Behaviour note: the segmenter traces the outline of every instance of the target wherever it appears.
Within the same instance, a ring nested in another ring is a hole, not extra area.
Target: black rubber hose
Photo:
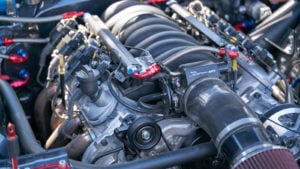
[[[215,145],[219,148],[223,146],[224,140],[229,138],[225,136],[229,136],[236,131],[242,130],[243,127],[262,127],[260,122],[252,111],[224,82],[219,79],[210,77],[205,77],[207,78],[199,79],[191,84],[187,89],[183,99],[184,110],[188,117],[192,119],[204,129],[212,138],[215,142]],[[234,125],[236,121],[240,120],[241,122]],[[262,142],[267,142],[263,136]],[[229,126],[230,131],[225,129]],[[250,138],[250,132],[249,135]]]
[[[149,102],[151,102],[161,100],[164,94],[160,93],[154,93],[152,94],[140,97],[138,101],[139,106],[140,106],[147,109],[162,109],[162,104],[149,104]]]
[[[171,151],[163,154],[151,157],[138,160],[118,165],[104,167],[100,167],[96,165],[90,164],[85,164],[81,162],[70,160],[71,165],[75,169],[88,169],[86,168],[93,169],[131,169],[129,168],[136,169],[157,169],[166,168],[191,162],[207,158],[216,155],[217,152],[216,149],[212,143],[205,143],[198,145],[181,149],[175,151]]]
[[[8,106],[9,111],[8,115],[10,118],[12,122],[16,127],[16,131],[21,143],[22,147],[26,153],[39,153],[45,151],[37,142],[30,125],[28,121],[27,120],[25,113],[14,91],[9,84],[5,81],[1,79],[0,80],[0,91],[2,96],[7,103],[6,105]]]
[[[260,168],[269,169],[274,168],[279,169],[293,169],[298,168],[291,153],[286,148],[277,146],[277,147],[270,141],[262,124],[255,114],[244,102],[239,96],[235,93],[221,80],[217,78],[207,77],[195,81],[188,87],[184,95],[183,100],[184,110],[188,117],[201,126],[202,129],[207,132],[214,142],[218,150],[224,154],[230,162],[231,168],[238,169],[245,169]],[[284,157],[287,157],[284,162],[277,160]]]

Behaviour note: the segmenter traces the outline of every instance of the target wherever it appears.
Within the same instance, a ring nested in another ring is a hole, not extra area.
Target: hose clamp
[[[246,127],[256,125],[262,125],[260,121],[256,118],[252,117],[247,117],[249,118],[243,118],[233,122],[226,127],[220,132],[216,138],[215,143],[215,145],[220,152],[221,148],[221,147],[225,140],[229,137],[234,133],[239,130]]]

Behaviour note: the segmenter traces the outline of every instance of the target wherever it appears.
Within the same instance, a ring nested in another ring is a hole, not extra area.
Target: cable
[[[133,111],[135,111],[140,113],[151,112],[155,111],[156,112],[160,112],[163,110],[144,109],[138,108],[140,107],[136,107],[133,105],[131,105],[124,100],[123,101],[122,97],[118,96],[118,95],[114,89],[113,90],[112,83],[112,77],[115,72],[114,70],[114,72],[110,73],[107,81],[108,87],[111,93],[116,100],[124,106],[129,109]],[[118,68],[115,70],[118,70],[119,69],[121,64],[119,64]]]
[[[138,104],[142,107],[147,109],[160,110],[161,106],[162,106],[161,104],[159,105],[148,104],[147,102],[153,101],[157,101],[157,100],[162,98],[165,95],[161,93],[154,93],[152,94],[148,94],[150,95],[143,96],[138,99]]]
[[[150,110],[139,109],[141,108],[135,107],[129,104],[120,97],[118,95],[115,91],[112,86],[112,75],[115,73],[113,72],[111,73],[110,74],[108,78],[108,87],[111,93],[117,101],[127,108],[134,111],[141,113],[145,113],[146,112]]]
[[[236,87],[237,85],[238,73],[237,71],[233,71],[233,90],[235,93],[237,88]]]

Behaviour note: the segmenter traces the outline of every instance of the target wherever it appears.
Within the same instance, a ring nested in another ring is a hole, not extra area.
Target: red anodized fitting
[[[17,138],[16,134],[15,127],[12,123],[9,123],[7,127],[7,135],[8,135],[7,137],[8,141],[15,141]],[[11,157],[11,161],[12,169],[18,169],[18,161],[16,156],[12,156],[14,157]],[[9,147],[12,148],[16,148],[14,147]]]
[[[7,133],[8,131],[7,135],[8,134],[7,138],[10,140],[12,140],[16,138],[16,134],[15,127],[12,123],[9,123],[7,127]]]
[[[2,79],[6,81],[10,80],[10,76],[6,75],[1,75],[0,73],[0,79]]]
[[[13,38],[2,38],[0,41],[0,46],[3,46],[1,45],[6,46],[7,46],[11,45],[14,41]]]
[[[146,78],[151,77],[160,72],[161,71],[161,67],[157,64],[156,63],[152,64],[149,68],[147,68],[145,72],[140,74],[139,72],[135,72],[133,73],[133,77],[137,79],[142,79]]]
[[[23,80],[17,80],[10,83],[11,87],[16,89],[17,88],[23,87],[24,86],[29,82],[30,78],[29,76],[27,77]]]
[[[167,0],[148,0],[147,3],[150,4],[156,4],[163,3],[167,2]]]
[[[10,54],[8,59],[13,63],[18,64],[26,62],[28,59],[28,57],[26,56],[20,56],[16,54]]]
[[[236,59],[239,55],[238,50],[236,49],[227,49],[228,55],[231,59]],[[221,48],[219,52],[219,55],[222,57],[226,56],[225,55],[225,48]]]
[[[70,11],[72,12],[67,12],[62,14],[62,18],[64,19],[68,19],[73,18],[81,17],[85,14],[84,13],[83,11]]]

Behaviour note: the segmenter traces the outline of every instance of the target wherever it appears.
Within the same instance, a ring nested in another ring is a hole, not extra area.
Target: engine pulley
[[[133,122],[131,126],[129,127],[127,135],[128,135],[128,139],[131,145],[137,150],[148,150],[152,148],[160,141],[161,135],[161,129],[160,127],[152,118],[148,117],[142,117]]]

